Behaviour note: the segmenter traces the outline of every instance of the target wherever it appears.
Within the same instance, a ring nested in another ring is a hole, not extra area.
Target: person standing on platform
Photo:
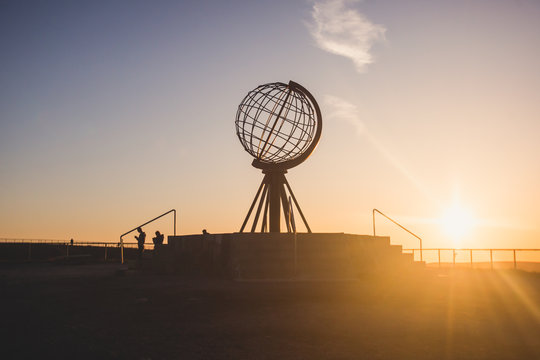
[[[164,235],[162,234],[158,231],[155,232],[156,236],[153,238],[154,248],[156,248],[160,247],[163,243],[164,239]]]
[[[137,230],[139,232],[139,236],[134,235],[136,239],[138,244],[138,258],[140,262],[142,259],[142,255],[144,250],[144,246],[146,234],[147,233],[143,232],[141,227],[138,227]]]

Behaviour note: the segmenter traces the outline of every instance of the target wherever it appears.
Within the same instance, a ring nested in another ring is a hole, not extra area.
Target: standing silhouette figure
[[[158,247],[162,245],[164,240],[164,235],[162,234],[158,231],[155,232],[156,236],[153,238],[153,242],[155,247]]]
[[[138,244],[138,258],[140,262],[142,259],[142,255],[144,250],[144,246],[146,235],[146,233],[142,231],[142,228],[138,226],[137,231],[139,232],[139,236],[134,235],[136,239]]]

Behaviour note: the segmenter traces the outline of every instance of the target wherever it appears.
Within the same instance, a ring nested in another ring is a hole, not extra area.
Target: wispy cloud
[[[345,121],[355,128],[358,134],[361,134],[365,129],[364,123],[360,119],[360,113],[359,108],[355,105],[341,98],[331,95],[325,95],[324,100],[326,110],[325,117],[329,120],[333,119],[341,121]]]
[[[373,57],[370,52],[372,45],[377,41],[384,40],[386,30],[384,26],[373,23],[357,10],[350,8],[350,4],[359,2],[352,0],[326,0],[328,1],[317,2],[313,5],[312,14],[312,21],[308,23],[308,29],[319,47],[324,50],[334,54],[346,57],[352,60],[358,72],[365,72],[365,67],[369,64],[373,62]]]

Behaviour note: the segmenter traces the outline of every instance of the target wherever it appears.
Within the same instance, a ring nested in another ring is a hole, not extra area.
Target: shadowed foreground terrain
[[[224,280],[191,279],[129,271],[119,275],[117,265],[83,265],[75,266],[36,264],[3,266],[0,270],[2,325],[1,340],[2,358],[61,358],[184,359],[525,359],[540,358],[540,274],[508,271],[493,272],[480,270],[440,271],[433,268],[415,277],[384,279],[371,278],[353,282],[235,282]]]

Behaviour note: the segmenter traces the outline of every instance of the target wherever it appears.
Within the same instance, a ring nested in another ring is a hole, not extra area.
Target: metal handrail
[[[120,242],[111,242],[103,241],[99,242],[91,241],[75,241],[71,244],[71,240],[42,239],[33,239],[11,238],[0,238],[0,244],[18,245],[16,244],[25,245],[31,244],[34,245],[46,245],[85,246],[108,246],[106,247],[116,246],[120,247]],[[137,245],[137,242],[124,242],[124,245]]]
[[[71,241],[69,240],[42,239],[30,239],[8,238],[0,238],[0,244],[28,244],[59,245],[71,245]],[[79,246],[86,245],[90,246],[95,245],[97,246],[102,245],[113,245],[116,243],[108,242],[98,242],[78,241],[74,241],[73,244],[75,246]]]
[[[513,259],[514,269],[517,269],[517,252],[540,252],[540,248],[425,248],[419,250],[428,251],[437,251],[439,268],[441,265],[441,251],[452,251],[453,258],[452,262],[455,267],[456,261],[457,252],[469,252],[471,258],[469,259],[471,267],[473,267],[473,252],[484,252],[489,251],[491,270],[494,266],[493,254],[500,251],[513,253]],[[420,249],[412,248],[404,248],[403,251],[412,251],[414,255],[414,251]]]
[[[48,239],[32,239],[12,238],[0,238],[0,243],[38,243],[57,244],[61,244],[68,243],[71,241],[70,240]]]
[[[121,256],[121,262],[123,265],[124,261],[124,247],[123,236],[124,236],[136,230],[137,228],[142,227],[166,215],[172,212],[174,213],[173,225],[174,227],[174,236],[176,236],[176,209],[172,209],[148,221],[141,225],[140,225],[125,233],[120,236]]]
[[[122,245],[118,242],[101,242],[79,241],[75,241],[72,243],[66,240],[24,239],[14,239],[0,238],[0,244],[11,245],[54,245],[67,246],[104,247],[119,247]],[[135,247],[139,244],[136,242],[124,242],[124,246]],[[153,246],[153,244],[149,244],[149,246]]]
[[[459,251],[490,251],[488,250],[498,251],[540,251],[540,248],[423,248],[423,251],[433,251],[437,250],[448,251],[452,250]],[[419,250],[419,248],[403,248],[403,251],[408,251]]]
[[[100,248],[104,249],[104,260],[107,261],[108,257],[108,250],[114,248],[120,248],[121,243],[103,242],[73,241],[73,242],[65,240],[39,239],[28,239],[6,238],[0,238],[0,246],[27,246],[28,255],[27,260],[31,261],[33,247],[38,247],[51,246],[57,248],[65,247],[66,253],[65,257],[70,257],[71,249],[75,249],[75,247],[82,248]],[[124,242],[124,247],[131,248],[136,248],[138,244],[137,242]],[[149,245],[153,248],[153,243]]]
[[[422,239],[417,235],[412,232],[400,224],[377,209],[373,209],[372,213],[373,223],[373,236],[376,236],[375,217],[375,213],[377,212],[378,213],[399,227],[418,239],[419,240],[420,248],[420,261],[423,261],[422,248]]]

